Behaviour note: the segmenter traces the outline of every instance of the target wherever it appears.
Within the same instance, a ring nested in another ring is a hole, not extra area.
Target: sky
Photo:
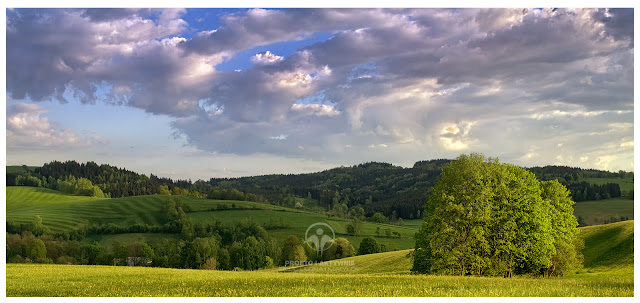
[[[105,163],[147,174],[191,180],[282,173],[304,173],[374,161],[410,167],[418,160],[454,158],[463,153],[476,152],[521,166],[563,165],[608,170],[634,171],[634,57],[633,9],[348,9],[28,9],[6,9],[6,164],[11,165],[40,165],[54,160]]]

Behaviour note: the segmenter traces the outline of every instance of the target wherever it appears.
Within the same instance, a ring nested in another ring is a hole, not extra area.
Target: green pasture
[[[613,198],[609,199],[592,201],[585,201],[574,203],[574,214],[576,217],[581,216],[584,218],[587,225],[595,225],[602,224],[605,219],[609,220],[612,217],[618,217],[622,216],[629,217],[629,219],[634,219],[634,202],[635,201],[623,198]]]
[[[634,189],[634,180],[632,179],[609,178],[608,178],[585,178],[582,180],[593,184],[600,185],[608,183],[618,183],[620,187],[621,191],[625,191],[627,192]]]

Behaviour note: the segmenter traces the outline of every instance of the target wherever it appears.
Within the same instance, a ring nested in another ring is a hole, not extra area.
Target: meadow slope
[[[42,217],[44,225],[50,228],[52,232],[69,231],[86,222],[97,224],[113,223],[119,225],[141,224],[160,225],[165,223],[161,210],[162,203],[170,197],[162,195],[153,195],[106,199],[67,195],[60,192],[44,188],[9,186],[7,190],[7,220],[12,220],[17,223],[28,223],[37,215]],[[330,224],[338,237],[345,237],[357,248],[362,238],[373,235],[381,243],[392,249],[406,249],[414,247],[413,237],[420,220],[406,220],[407,226],[362,222],[362,234],[358,236],[348,235],[346,230],[349,220],[333,217],[322,214],[256,202],[202,199],[192,197],[180,196],[192,209],[186,216],[197,222],[210,222],[215,220],[230,224],[243,220],[250,220],[259,224],[284,224],[283,227],[268,230],[270,236],[282,241],[292,233],[303,239],[305,232],[312,223],[322,222]],[[115,238],[124,243],[140,240],[157,240],[169,234],[132,234],[131,236],[121,235],[92,235],[88,239],[105,245],[113,242]],[[401,237],[390,237],[383,235],[388,228],[390,232],[397,232]],[[375,234],[379,227],[380,235]]]
[[[582,228],[581,236],[585,241],[585,268],[581,273],[565,277],[548,279],[520,277],[509,279],[501,278],[413,275],[407,274],[411,260],[405,257],[409,250],[360,256],[334,261],[352,261],[356,269],[348,273],[328,270],[305,270],[285,271],[278,269],[239,272],[133,267],[17,264],[8,264],[6,268],[6,295],[10,297],[17,296],[344,296],[348,297],[359,296],[593,296],[598,297],[621,296],[634,296],[633,260],[633,229],[633,221]],[[314,265],[310,268],[329,265]]]

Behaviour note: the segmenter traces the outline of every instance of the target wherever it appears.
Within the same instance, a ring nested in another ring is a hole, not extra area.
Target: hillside
[[[42,188],[9,186],[7,190],[7,220],[17,223],[29,223],[37,215],[42,217],[44,225],[50,228],[52,232],[70,231],[86,221],[93,224],[103,224],[112,223],[122,226],[136,224],[163,225],[165,221],[161,212],[161,204],[170,197],[162,195],[138,196],[121,198],[105,199],[67,195],[53,190]],[[346,237],[356,248],[364,236],[373,236],[390,249],[405,249],[413,247],[413,235],[416,230],[413,226],[420,226],[407,220],[412,226],[403,226],[366,222],[362,222],[362,234],[358,236],[346,235],[346,226],[351,221],[325,215],[268,204],[253,202],[204,199],[191,197],[181,197],[192,209],[186,216],[197,222],[208,222],[217,221],[230,224],[244,220],[249,220],[265,227],[271,236],[281,241],[293,233],[302,239],[309,225],[318,222],[329,223],[334,229],[337,237]],[[138,239],[156,240],[169,235],[148,236],[150,234],[137,234],[129,236],[119,235],[93,235],[88,238],[106,244],[113,242],[115,238],[125,242],[132,242]],[[388,237],[383,234],[387,230],[398,233],[401,237]],[[381,236],[375,235],[378,227],[381,231]]]
[[[634,253],[634,220],[621,222],[596,226],[589,226],[580,228],[580,237],[585,241],[585,247],[583,251],[584,257],[584,268],[592,271],[616,269],[626,267],[633,267]]]
[[[319,172],[299,174],[286,174],[231,178],[212,178],[206,181],[173,180],[152,175],[148,176],[124,169],[104,164],[99,165],[94,162],[80,163],[73,161],[60,162],[53,161],[40,167],[28,167],[28,173],[22,166],[7,166],[7,185],[41,186],[73,193],[58,186],[70,176],[76,179],[84,178],[101,190],[107,198],[149,195],[167,193],[203,197],[214,199],[256,201],[293,208],[299,203],[304,209],[317,212],[330,211],[341,217],[348,217],[351,212],[364,212],[367,218],[379,212],[394,222],[398,217],[407,220],[421,218],[425,202],[443,167],[452,160],[438,159],[417,162],[411,167],[406,168],[387,163],[371,162],[357,165],[339,167]],[[570,190],[574,202],[627,197],[632,193],[633,172],[613,172],[562,166],[528,167],[541,181],[557,179]],[[22,179],[27,173],[32,179]]]
[[[308,266],[303,266],[292,269],[280,269],[280,271],[287,272],[299,272],[325,274],[334,274],[338,273],[343,274],[409,274],[412,264],[412,260],[409,254],[413,249],[404,250],[371,254],[340,259],[312,265]]]
[[[536,296],[540,297],[571,296],[591,297],[634,296],[633,257],[633,221],[597,226],[580,228],[585,244],[585,268],[582,273],[558,278],[549,279],[517,277],[511,279],[484,277],[437,276],[429,275],[409,275],[410,259],[406,257],[408,250],[352,257],[289,271],[282,271],[278,268],[253,271],[220,271],[135,267],[93,266],[34,264],[6,264],[6,296],[249,296],[440,296],[490,296]]]
[[[583,250],[584,260],[584,267],[583,272],[598,272],[633,268],[634,251],[633,246],[633,221],[621,222],[597,226],[591,226],[579,228],[580,232],[579,236],[584,240],[586,246]],[[411,259],[407,256],[412,250],[406,250],[358,256],[307,266],[299,267],[293,270],[285,270],[283,271],[335,274],[408,274],[412,266]]]
[[[604,224],[605,219],[610,221],[608,222],[615,222],[611,218],[618,219],[616,218],[624,217],[630,220],[634,220],[634,200],[631,200],[623,198],[614,198],[610,199],[607,199],[595,201],[585,201],[574,204],[574,215],[577,217],[583,217],[587,225],[595,225]]]

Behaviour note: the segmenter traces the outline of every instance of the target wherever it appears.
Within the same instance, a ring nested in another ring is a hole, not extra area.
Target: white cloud
[[[251,60],[254,64],[273,64],[283,60],[284,59],[282,56],[278,56],[274,54],[269,51],[265,51],[267,52],[259,53],[257,54],[252,57]]]
[[[299,112],[305,115],[330,116],[329,117],[337,116],[341,114],[341,111],[336,110],[334,106],[323,104],[298,104],[296,103],[291,106],[292,111]]]
[[[91,146],[93,144],[108,144],[107,140],[97,136],[81,137],[68,128],[61,128],[55,123],[50,122],[47,117],[40,116],[49,110],[36,104],[18,103],[13,103],[7,109],[7,118],[6,122],[7,138],[7,147],[12,149],[29,148],[78,148]]]
[[[625,169],[633,155],[633,10],[409,9],[336,9],[250,10],[221,16],[217,30],[197,32],[190,40],[182,37],[188,26],[181,17],[186,11],[178,9],[165,10],[154,20],[155,10],[16,10],[7,12],[7,90],[13,99],[29,96],[34,102],[54,98],[64,102],[71,91],[76,93],[84,104],[101,100],[141,108],[148,112],[172,116],[174,131],[187,137],[187,143],[204,151],[246,155],[260,153],[313,159],[407,161],[438,157],[455,157],[459,152],[477,151],[519,164],[544,165],[561,160],[566,163]],[[256,47],[307,39],[320,32],[333,34],[330,40],[318,41],[283,57],[266,51],[250,58],[254,65],[242,70],[224,72],[216,69],[219,64]],[[50,126],[44,116],[32,121]],[[98,85],[109,87],[105,95]]]

